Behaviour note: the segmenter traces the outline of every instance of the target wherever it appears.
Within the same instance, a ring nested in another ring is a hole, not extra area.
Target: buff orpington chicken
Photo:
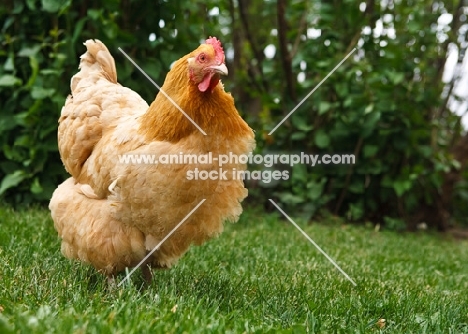
[[[251,152],[255,145],[253,132],[236,110],[232,96],[224,90],[219,76],[227,74],[223,49],[220,41],[211,36],[195,50],[176,61],[167,75],[162,89],[167,95],[159,93],[150,106],[135,92],[118,84],[114,59],[104,44],[98,40],[89,40],[84,43],[87,50],[81,57],[79,71],[71,80],[71,95],[67,98],[59,119],[58,140],[60,155],[66,169],[71,176],[55,189],[49,205],[55,228],[62,240],[61,251],[65,257],[88,263],[111,278],[126,268],[136,267],[204,198],[206,200],[186,220],[148,259],[142,268],[147,278],[150,268],[170,268],[194,244],[199,245],[222,232],[224,222],[236,222],[242,211],[241,202],[248,195],[242,179],[233,177],[232,170],[243,171],[247,166],[234,158],[221,167],[228,173],[218,178],[196,179],[188,176],[195,168],[209,172],[220,170],[215,158],[209,163],[146,163],[142,161],[122,161],[123,156],[203,155],[210,154],[214,157],[226,154],[237,156]],[[200,130],[186,117],[190,117]]]

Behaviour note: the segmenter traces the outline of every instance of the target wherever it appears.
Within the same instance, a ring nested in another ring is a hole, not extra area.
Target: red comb
[[[215,51],[216,57],[215,55],[216,60],[220,63],[224,63],[225,57],[223,49],[220,41],[215,37],[210,37],[204,42],[207,44],[208,44],[212,45]]]

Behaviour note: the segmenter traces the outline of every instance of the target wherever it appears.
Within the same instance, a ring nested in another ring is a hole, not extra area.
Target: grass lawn
[[[468,244],[430,233],[400,234],[389,232],[376,232],[370,228],[347,226],[330,218],[319,224],[298,224],[358,283],[356,288],[347,280],[288,222],[276,215],[250,211],[244,214],[239,223],[227,225],[222,236],[200,247],[194,247],[170,270],[156,272],[154,282],[145,290],[138,289],[142,279],[139,271],[121,288],[109,291],[104,278],[80,263],[67,261],[60,253],[60,243],[47,210],[36,209],[17,212],[0,206],[0,333],[276,333],[468,333]]]

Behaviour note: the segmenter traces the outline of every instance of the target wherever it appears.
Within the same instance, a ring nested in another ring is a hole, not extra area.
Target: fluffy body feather
[[[194,51],[178,60],[168,74],[162,88],[208,135],[203,135],[161,92],[150,106],[135,92],[118,84],[114,61],[104,44],[97,40],[88,40],[85,44],[88,51],[81,57],[80,70],[71,80],[72,95],[67,98],[59,120],[58,141],[62,160],[71,177],[56,189],[49,205],[56,229],[62,239],[62,252],[67,258],[76,259],[92,264],[98,270],[110,276],[135,265],[175,227],[203,198],[207,201],[150,257],[149,264],[155,267],[170,267],[184,254],[191,244],[200,244],[222,232],[224,221],[236,222],[242,211],[240,203],[247,195],[242,180],[232,179],[231,169],[245,170],[246,165],[234,161],[221,167],[227,172],[227,180],[188,180],[187,171],[197,168],[209,171],[219,169],[217,162],[205,165],[185,164],[150,164],[124,163],[118,157],[124,155],[196,154],[200,155],[212,152],[213,158],[220,154],[246,154],[255,148],[253,132],[237,113],[232,96],[224,91],[218,75],[226,72],[221,44],[213,37]]]

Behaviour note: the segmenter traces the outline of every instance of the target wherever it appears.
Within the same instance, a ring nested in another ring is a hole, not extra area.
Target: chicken
[[[167,75],[162,90],[167,96],[160,92],[150,106],[135,92],[118,84],[114,60],[105,45],[98,40],[85,41],[87,52],[81,56],[79,71],[71,80],[71,95],[67,98],[59,119],[58,140],[60,155],[66,169],[71,176],[55,190],[49,205],[55,228],[62,240],[61,251],[65,257],[91,264],[99,271],[111,277],[127,268],[135,267],[156,246],[204,199],[203,203],[144,263],[152,268],[169,268],[185,253],[192,244],[199,245],[222,232],[224,222],[236,222],[242,212],[241,202],[248,195],[242,179],[232,172],[246,170],[245,160],[233,158],[220,167],[216,158],[222,155],[239,156],[251,152],[255,146],[254,133],[235,108],[233,97],[225,91],[219,76],[227,73],[223,49],[219,40],[212,36],[194,51],[176,61]],[[141,161],[124,161],[121,157],[154,157],[195,155],[199,158],[208,154],[214,158],[209,163],[145,163]],[[220,172],[219,178],[197,179],[190,177],[195,169]],[[199,129],[186,117],[190,117]]]

